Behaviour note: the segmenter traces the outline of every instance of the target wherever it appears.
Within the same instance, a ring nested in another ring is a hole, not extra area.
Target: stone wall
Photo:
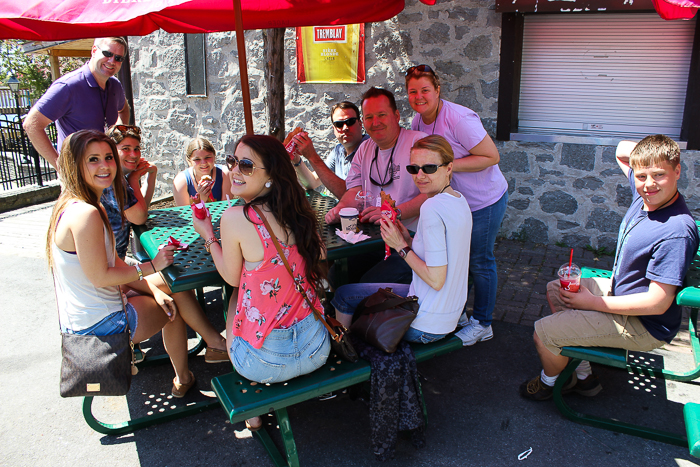
[[[404,126],[409,127],[413,113],[406,99],[404,72],[410,65],[426,63],[434,67],[441,79],[443,97],[478,112],[487,130],[494,138],[497,110],[501,15],[494,11],[494,0],[439,0],[435,6],[427,6],[415,0],[407,0],[405,11],[386,22],[365,25],[365,55],[367,83],[363,84],[300,84],[296,82],[296,64],[294,30],[288,28],[285,38],[285,86],[287,131],[299,125],[307,130],[315,141],[317,151],[322,154],[335,144],[329,118],[329,109],[336,101],[347,100],[358,102],[363,91],[374,85],[387,87],[395,93]],[[626,183],[615,163],[613,147],[552,143],[528,143],[495,141],[501,154],[500,167],[509,183],[509,206],[500,234],[547,243],[560,242],[569,245],[614,248],[617,226],[630,200]],[[185,167],[184,148],[191,137],[201,135],[211,140],[221,154],[230,153],[235,142],[245,132],[235,33],[208,33],[206,44],[208,97],[186,97],[183,36],[159,31],[146,37],[129,37],[136,121],[144,131],[144,154],[160,166],[156,197],[170,192],[173,177]],[[248,66],[255,133],[265,133],[267,125],[262,54],[262,35],[260,31],[247,31],[246,36]],[[688,162],[699,153],[684,153],[682,188],[694,207],[698,206],[696,174],[700,177],[700,167]]]

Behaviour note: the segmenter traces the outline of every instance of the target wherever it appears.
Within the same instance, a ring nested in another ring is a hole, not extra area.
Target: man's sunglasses
[[[423,64],[424,65],[411,66],[413,67],[408,68],[405,74],[406,78],[407,77],[416,72],[419,73],[426,73],[424,72],[430,73],[434,75],[435,74],[431,67]]]
[[[349,118],[345,120],[341,120],[332,122],[333,126],[338,129],[340,130],[346,125],[349,127],[353,126],[358,120],[357,116],[352,118]]]
[[[108,59],[114,57],[114,61],[120,63],[124,61],[126,57],[122,55],[118,55],[106,50],[102,50],[100,49],[103,55]]]
[[[412,175],[417,175],[421,169],[426,175],[428,175],[436,173],[439,167],[447,166],[447,162],[439,165],[435,164],[428,164],[420,166],[414,164],[408,165],[405,167],[408,173]]]
[[[226,155],[225,160],[230,172],[238,165],[241,173],[245,176],[252,176],[255,169],[264,169],[264,167],[256,167],[253,161],[249,159],[245,158],[240,160],[234,155]]]

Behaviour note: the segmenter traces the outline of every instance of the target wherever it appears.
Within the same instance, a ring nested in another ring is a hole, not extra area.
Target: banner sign
[[[296,27],[296,35],[297,79],[298,83],[365,83],[364,42],[364,24]]]

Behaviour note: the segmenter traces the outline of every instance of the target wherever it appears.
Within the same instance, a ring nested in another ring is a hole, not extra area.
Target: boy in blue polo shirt
[[[612,279],[582,278],[579,293],[562,290],[558,280],[548,283],[547,298],[553,314],[535,322],[534,341],[543,366],[541,374],[520,386],[520,395],[527,399],[544,400],[551,398],[555,381],[568,362],[568,358],[560,355],[562,346],[613,347],[636,351],[649,351],[670,342],[679,330],[682,318],[681,307],[675,303],[676,293],[682,285],[688,268],[698,248],[698,229],[682,195],[678,192],[677,184],[681,171],[679,146],[663,134],[646,137],[638,143],[623,141],[618,145],[616,155],[618,164],[629,180],[633,201],[620,226]],[[574,391],[585,396],[595,396],[602,388],[597,377],[591,373],[590,363],[583,361],[563,388],[563,393]]]

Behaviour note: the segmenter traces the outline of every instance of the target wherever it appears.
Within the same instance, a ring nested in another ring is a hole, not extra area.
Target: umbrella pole
[[[239,70],[243,100],[245,124],[246,124],[246,134],[253,134],[253,126],[249,87],[247,68],[245,41],[244,33],[242,25],[242,12],[240,0],[233,0],[234,13],[235,19],[235,28],[239,61]]]

